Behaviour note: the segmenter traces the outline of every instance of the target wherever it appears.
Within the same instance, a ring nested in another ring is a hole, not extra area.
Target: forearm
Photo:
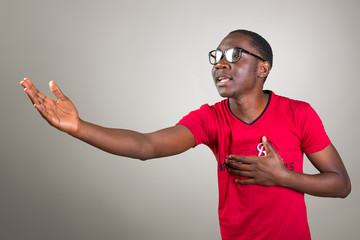
[[[134,131],[130,130],[107,128],[100,126],[81,120],[79,120],[78,128],[75,132],[70,134],[74,137],[79,139],[93,146],[102,150],[116,155],[139,159],[147,159],[151,157],[151,150],[148,137],[144,134]]]
[[[119,129],[107,128],[86,122],[80,119],[76,108],[69,98],[65,96],[55,82],[50,82],[50,89],[58,100],[56,101],[48,97],[39,91],[32,83],[29,79],[25,79],[21,83],[32,102],[43,118],[52,126],[100,149],[113,154],[144,160],[152,158],[156,158],[174,155],[185,151],[195,145],[195,139],[190,130],[184,126],[180,125],[167,128],[151,133],[143,134],[135,131]]]
[[[345,198],[349,194],[351,189],[350,182],[347,176],[342,176],[341,174],[334,172],[325,172],[313,175],[295,172],[288,170],[284,177],[281,181],[280,185],[289,188],[312,195],[316,196],[327,197],[338,197]]]

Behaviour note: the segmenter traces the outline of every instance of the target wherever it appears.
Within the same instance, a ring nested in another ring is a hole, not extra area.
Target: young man
[[[212,74],[219,94],[226,99],[212,106],[206,105],[184,117],[177,125],[151,133],[144,134],[129,130],[104,128],[81,120],[73,103],[65,96],[54,82],[50,82],[50,89],[59,100],[55,101],[38,91],[28,78],[20,83],[40,114],[54,127],[107,152],[119,155],[143,160],[173,155],[183,152],[201,143],[206,144],[213,152],[218,162],[219,202],[219,217],[222,239],[311,239],[307,221],[304,197],[304,193],[317,196],[336,197],[346,197],[351,191],[350,179],[339,155],[327,136],[319,117],[309,104],[278,96],[272,92],[263,90],[263,84],[269,73],[272,65],[272,53],[270,45],[258,34],[244,30],[236,30],[225,37],[216,50],[209,52],[209,60],[213,65]],[[319,170],[318,174],[311,175],[302,173],[303,153],[305,153],[314,166]]]

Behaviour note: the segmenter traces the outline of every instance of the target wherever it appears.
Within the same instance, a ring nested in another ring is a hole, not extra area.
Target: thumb
[[[276,152],[275,151],[273,147],[269,141],[267,140],[266,136],[263,136],[262,139],[263,146],[264,146],[266,151],[268,154],[272,152]]]
[[[55,97],[61,100],[66,100],[67,98],[62,92],[59,87],[58,87],[54,81],[50,81],[49,84],[50,89],[52,93],[53,93]]]

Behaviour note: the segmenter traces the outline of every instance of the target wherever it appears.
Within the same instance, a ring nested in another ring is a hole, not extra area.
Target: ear
[[[259,77],[263,78],[267,77],[271,69],[270,63],[267,61],[262,61],[260,64],[259,69],[259,73],[258,71]]]

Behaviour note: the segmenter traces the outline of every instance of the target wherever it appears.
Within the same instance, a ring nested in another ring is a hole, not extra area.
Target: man
[[[54,101],[38,91],[28,78],[20,83],[40,114],[54,127],[107,152],[119,155],[143,160],[174,155],[185,151],[201,143],[206,144],[213,152],[218,162],[219,200],[219,217],[222,239],[310,239],[303,193],[317,196],[336,197],[346,197],[351,191],[350,179],[339,155],[327,136],[319,117],[309,104],[278,96],[272,92],[263,90],[263,85],[272,67],[272,53],[270,45],[258,34],[245,30],[236,30],[225,37],[216,50],[209,52],[209,60],[213,65],[212,74],[219,94],[226,99],[212,106],[206,105],[184,117],[177,125],[151,133],[144,134],[129,130],[104,128],[87,122],[79,118],[77,110],[71,101],[65,96],[54,82],[50,82],[50,89],[59,101]],[[319,170],[318,174],[311,175],[302,173],[303,153],[305,153],[314,166]]]

